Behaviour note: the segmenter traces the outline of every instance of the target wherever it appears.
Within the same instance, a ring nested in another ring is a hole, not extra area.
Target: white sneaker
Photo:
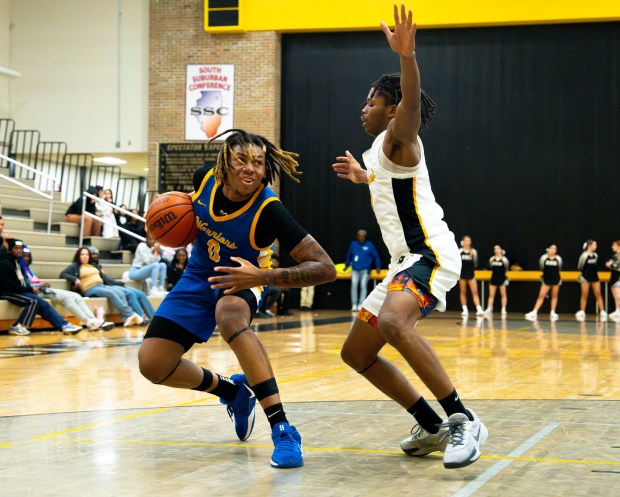
[[[490,308],[488,308],[483,311],[483,316],[486,317],[492,317],[492,309]]]
[[[12,325],[9,328],[8,332],[10,335],[14,335],[25,336],[31,334],[30,330],[25,327],[19,323]]]
[[[468,309],[464,308],[461,313],[461,316],[464,317],[468,317],[469,315]]]
[[[606,311],[602,310],[601,310],[599,314],[601,323],[602,322],[606,322],[608,318],[608,315]]]
[[[477,307],[476,312],[476,316],[484,316],[485,312],[481,307]]]
[[[443,459],[444,467],[449,469],[465,467],[476,461],[481,455],[480,448],[484,443],[488,436],[488,431],[486,427],[472,410],[468,409],[469,413],[473,416],[474,420],[470,421],[467,415],[462,413],[457,413],[453,414],[448,418],[449,440],[445,450]]]
[[[355,306],[355,305],[351,307],[351,312],[358,312],[359,310],[359,306]]]
[[[82,331],[82,327],[81,326],[77,326],[70,323],[65,324],[67,325],[62,326],[61,332],[62,330],[63,334],[69,334],[74,335]]]
[[[401,449],[407,454],[413,456],[420,457],[436,451],[444,452],[446,448],[449,436],[448,421],[444,420],[437,433],[432,435],[417,424],[411,429],[411,436],[405,439],[400,442]]]
[[[559,318],[559,316],[555,311],[551,311],[550,314],[550,320],[553,321],[557,321]]]
[[[579,310],[575,315],[576,320],[581,322],[585,321],[586,317],[586,315],[585,311]]]
[[[505,308],[502,308],[501,311],[501,316],[503,317],[507,316],[507,312]]]
[[[95,331],[99,329],[100,329],[104,322],[105,321],[96,318],[92,318],[88,320],[86,324],[90,332],[91,331]]]
[[[112,322],[110,322],[104,321],[102,325],[101,325],[99,329],[103,331],[108,331],[114,328],[115,324]]]
[[[123,325],[124,327],[128,327],[141,324],[143,322],[143,318],[141,318],[138,314],[134,313],[125,321]]]
[[[536,321],[537,319],[537,311],[534,311],[534,310],[525,314],[525,319],[531,321]]]
[[[620,318],[620,309],[616,309],[615,311],[609,314],[609,317],[614,318]]]

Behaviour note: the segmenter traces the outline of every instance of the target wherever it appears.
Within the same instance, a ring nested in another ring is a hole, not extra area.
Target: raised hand
[[[340,156],[336,157],[337,162],[331,165],[333,169],[337,174],[337,176],[344,179],[348,179],[354,183],[358,184],[363,183],[367,183],[367,172],[361,166],[357,160],[347,151],[345,151],[346,156]]]
[[[416,25],[412,21],[412,10],[406,11],[405,5],[401,3],[400,14],[399,16],[398,6],[394,4],[394,11],[395,27],[393,33],[385,22],[381,21],[380,25],[392,50],[402,56],[408,57],[413,56],[415,49],[415,41]]]

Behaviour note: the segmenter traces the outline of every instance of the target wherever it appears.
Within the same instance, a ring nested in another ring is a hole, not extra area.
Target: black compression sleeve
[[[256,242],[259,247],[265,247],[273,243],[274,239],[278,239],[282,247],[288,252],[298,245],[301,241],[308,233],[294,218],[290,212],[278,201],[273,201],[266,205],[261,214],[256,227],[255,236]]]

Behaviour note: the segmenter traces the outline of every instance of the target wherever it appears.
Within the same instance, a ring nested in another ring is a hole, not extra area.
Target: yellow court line
[[[9,447],[15,445],[12,443],[0,443],[0,448]]]
[[[102,440],[90,439],[79,439],[64,437],[57,437],[52,440],[79,443],[112,443],[130,445],[177,446],[196,447],[240,447],[254,449],[266,449],[273,450],[273,445],[267,445],[243,443],[221,443],[166,441],[121,440],[107,439]],[[502,460],[536,462],[562,464],[573,464],[596,465],[604,466],[608,465],[615,466],[620,466],[620,461],[602,461],[540,457],[505,456],[499,455],[482,455],[479,459],[494,460]],[[370,449],[351,448],[341,447],[314,447],[304,445],[303,450],[315,452],[337,452],[384,455],[384,454],[393,455],[404,456],[403,452],[394,450]],[[443,456],[438,455],[434,456],[430,455],[429,459],[439,459]]]

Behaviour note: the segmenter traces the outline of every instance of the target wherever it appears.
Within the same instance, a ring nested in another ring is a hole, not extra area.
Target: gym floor
[[[489,437],[479,461],[465,469],[444,470],[440,453],[417,459],[401,453],[398,442],[409,434],[414,422],[405,411],[343,364],[338,353],[350,325],[351,313],[343,311],[296,312],[293,316],[256,320],[253,326],[270,353],[289,420],[300,430],[304,444],[305,467],[290,470],[274,469],[268,464],[272,449],[269,425],[259,407],[253,436],[246,442],[239,442],[223,405],[207,394],[152,385],[139,374],[136,357],[145,328],[116,328],[108,333],[86,332],[69,337],[56,332],[39,332],[27,337],[0,335],[0,494],[4,497],[139,496],[231,496],[245,493],[260,496],[368,496],[405,494],[415,496],[570,496],[615,495],[620,484],[620,323],[577,322],[568,315],[551,324],[543,313],[538,323],[531,323],[516,315],[500,320],[470,318],[465,322],[455,313],[436,313],[418,327],[432,343],[466,403],[488,425]],[[208,343],[195,346],[187,355],[200,364],[226,376],[239,371],[236,359],[222,339],[215,335]],[[432,398],[395,350],[387,346],[383,354],[403,369],[428,400]]]

